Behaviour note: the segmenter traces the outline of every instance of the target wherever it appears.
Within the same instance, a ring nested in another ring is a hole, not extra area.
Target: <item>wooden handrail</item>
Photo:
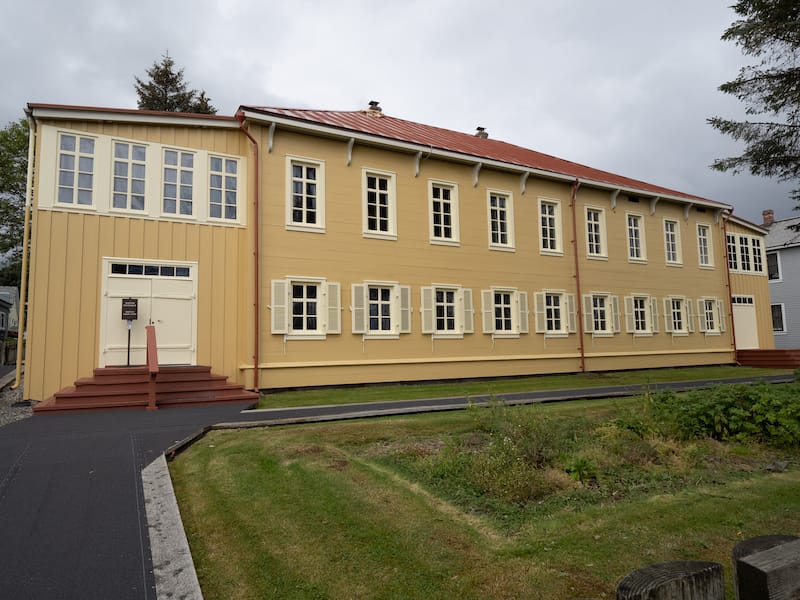
[[[156,374],[159,372],[157,352],[157,347],[155,330],[155,326],[151,325],[145,326],[147,342],[146,349],[146,357],[149,373]]]

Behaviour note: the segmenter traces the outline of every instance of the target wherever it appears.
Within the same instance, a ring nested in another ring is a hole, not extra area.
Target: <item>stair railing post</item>
[[[157,352],[157,347],[155,329],[153,325],[146,325],[147,348],[146,352],[147,360],[147,364],[149,376],[148,385],[148,410],[157,410],[156,397],[156,377],[159,371]]]

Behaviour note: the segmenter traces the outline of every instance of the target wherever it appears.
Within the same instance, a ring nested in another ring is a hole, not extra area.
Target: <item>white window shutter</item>
[[[658,302],[657,298],[650,298],[651,316],[651,325],[653,333],[659,333],[659,309]]]
[[[634,299],[631,295],[624,297],[624,301],[626,324],[626,331],[629,333],[634,333],[635,331]]]
[[[474,312],[472,290],[469,288],[465,288],[461,290],[463,299],[463,333],[474,333]]]
[[[545,301],[545,292],[534,292],[535,308],[535,331],[538,333],[546,333],[546,324]]]
[[[423,334],[431,334],[435,333],[435,324],[433,316],[434,310],[434,287],[421,287],[421,328]]]
[[[586,294],[582,296],[582,298],[584,325],[584,331],[591,334],[594,330],[593,309],[593,298],[591,294]]]
[[[483,333],[489,334],[494,333],[494,292],[491,290],[481,290],[482,306],[482,317]]]
[[[326,286],[328,313],[327,333],[332,334],[341,334],[341,304],[340,283],[327,282]]]
[[[693,305],[692,299],[686,298],[684,302],[684,306],[686,311],[686,317],[687,327],[689,332],[695,332],[694,322]]]
[[[363,284],[353,284],[351,291],[351,306],[352,332],[355,334],[363,334],[367,332],[366,313],[366,302],[367,286]]]
[[[618,296],[615,295],[611,296],[610,295],[612,316],[613,330],[614,333],[619,333],[621,330],[620,314]]]
[[[575,294],[565,294],[567,315],[568,331],[570,333],[576,333],[576,317]]]
[[[725,307],[724,303],[721,300],[717,300],[716,304],[717,308],[717,313],[719,324],[719,332],[726,332]]]
[[[705,315],[705,311],[704,300],[700,299],[701,300],[697,300],[698,328],[699,332],[707,332],[707,327]]]
[[[411,290],[410,286],[400,286],[399,290],[400,300],[400,333],[411,333],[411,313],[412,309],[411,304]]]
[[[670,298],[664,298],[663,302],[664,304],[664,316],[665,332],[673,332],[672,310]]]
[[[518,299],[519,317],[519,333],[525,334],[529,333],[529,321],[528,300],[528,296],[527,292],[518,292],[517,295]]]
[[[288,320],[287,307],[288,299],[287,294],[288,284],[286,280],[272,280],[271,285],[271,332],[274,334],[288,333]]]

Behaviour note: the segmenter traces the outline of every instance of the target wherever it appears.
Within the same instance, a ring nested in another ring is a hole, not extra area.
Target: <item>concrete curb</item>
[[[142,470],[141,476],[142,480],[149,538],[157,598],[162,599],[200,600],[203,598],[169,474],[165,458],[163,454]]]

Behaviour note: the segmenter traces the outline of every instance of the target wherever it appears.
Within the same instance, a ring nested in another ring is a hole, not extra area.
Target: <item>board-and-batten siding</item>
[[[779,255],[781,280],[769,283],[771,292],[773,304],[784,304],[784,323],[785,333],[775,333],[775,348],[790,349],[800,348],[800,247],[777,249]]]

